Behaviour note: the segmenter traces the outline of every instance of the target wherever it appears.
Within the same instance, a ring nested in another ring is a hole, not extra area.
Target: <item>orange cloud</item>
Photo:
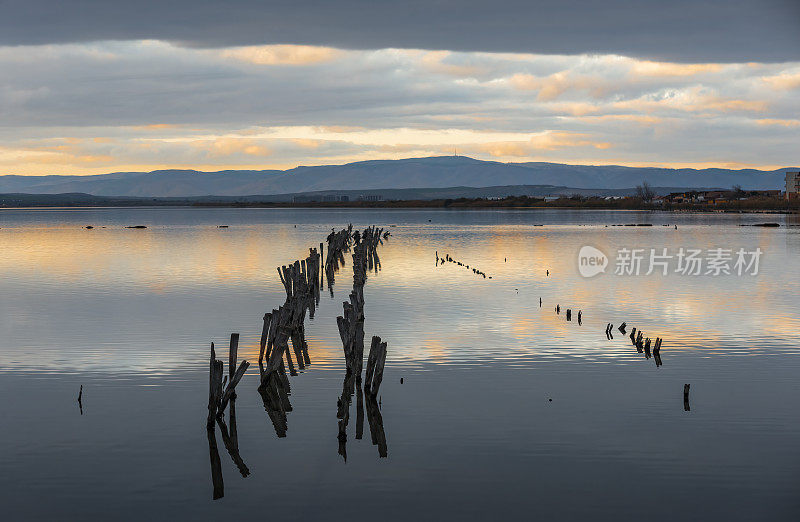
[[[607,114],[603,115],[580,116],[576,118],[582,121],[593,122],[618,121],[637,123],[643,125],[653,125],[661,123],[663,119],[655,116],[634,114]]]
[[[315,149],[319,148],[322,144],[324,140],[318,140],[302,138],[295,138],[290,141],[300,147],[306,149]]]
[[[782,73],[774,76],[763,77],[762,80],[775,90],[792,90],[800,88],[800,72],[795,72],[791,73],[787,72]]]
[[[298,45],[266,45],[262,46],[249,46],[227,49],[220,52],[222,57],[233,59],[257,65],[282,65],[297,66],[310,65],[333,61],[339,57],[343,52],[337,49],[327,47]]]
[[[680,77],[691,76],[703,73],[710,73],[717,72],[723,69],[723,65],[711,63],[699,64],[683,64],[667,62],[660,62],[635,60],[631,68],[631,73],[640,76],[663,77]]]
[[[670,95],[661,97],[656,99],[644,97],[620,102],[613,103],[611,107],[628,111],[649,113],[657,110],[668,109],[697,113],[719,112],[723,113],[736,112],[764,112],[768,107],[768,102],[761,100],[746,100],[722,97],[712,92],[708,92],[701,87],[695,87],[690,89],[674,92]]]
[[[485,73],[485,69],[477,66],[446,63],[445,61],[452,53],[448,51],[430,51],[424,53],[420,61],[424,68],[431,72],[464,78],[476,77]]]
[[[130,127],[137,130],[145,130],[150,131],[157,130],[170,129],[178,127],[178,125],[165,123],[160,123],[156,124],[152,124],[134,126]]]
[[[800,120],[782,119],[776,119],[769,118],[763,119],[756,120],[757,125],[770,126],[798,127],[800,127]]]
[[[567,71],[563,71],[544,77],[538,77],[530,74],[522,73],[515,74],[508,79],[509,83],[518,90],[538,90],[537,97],[538,101],[553,101],[569,90],[579,90],[587,92],[593,97],[598,98],[604,95],[609,90],[608,81],[598,77],[575,74]]]
[[[211,140],[199,140],[192,142],[195,147],[202,149],[207,150],[211,156],[229,156],[241,153],[253,156],[267,156],[272,153],[268,148],[251,139],[241,138],[218,138]]]
[[[605,142],[598,142],[593,140],[586,134],[561,131],[548,131],[543,133],[532,136],[529,141],[516,141],[494,142],[476,145],[476,149],[489,154],[494,157],[526,157],[537,151],[552,151],[566,148],[579,147],[591,147],[602,150],[610,148],[612,144]]]

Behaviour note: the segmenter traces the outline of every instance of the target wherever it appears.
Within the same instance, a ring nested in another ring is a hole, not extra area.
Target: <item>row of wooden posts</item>
[[[333,294],[334,275],[344,263],[344,253],[349,251],[352,233],[352,225],[337,232],[334,228],[327,238],[327,256],[323,255],[325,245],[321,242],[319,250],[310,247],[308,257],[277,269],[286,293],[286,300],[283,305],[264,316],[259,354],[260,383],[258,389],[265,409],[271,420],[277,436],[281,438],[286,436],[288,428],[288,413],[293,410],[288,396],[291,390],[287,374],[294,376],[298,374],[293,363],[302,371],[311,363],[305,336],[305,321],[306,313],[313,319],[315,308],[319,305],[321,289],[327,276],[329,290]],[[288,345],[291,340],[291,351]]]
[[[353,288],[349,296],[349,301],[343,302],[343,315],[336,318],[342,342],[346,369],[341,396],[337,402],[339,454],[346,460],[347,427],[349,422],[352,399],[355,393],[357,400],[356,439],[361,439],[363,432],[363,402],[365,402],[372,443],[378,447],[379,457],[388,456],[385,434],[377,396],[382,381],[387,351],[387,343],[382,341],[378,335],[372,337],[362,389],[362,373],[364,350],[364,300],[363,289],[369,271],[378,271],[381,265],[376,249],[390,235],[381,228],[369,227],[360,234],[357,230],[353,236]]]
[[[350,250],[351,243],[355,240],[356,248],[354,255],[354,281],[360,281],[359,292],[361,299],[360,311],[363,318],[363,282],[366,278],[366,270],[380,267],[376,247],[390,234],[372,226],[362,233],[354,232],[351,225],[337,232],[333,230],[327,239],[327,264],[323,259],[323,243],[318,249],[310,248],[308,257],[277,269],[286,293],[285,303],[264,316],[260,341],[259,362],[260,377],[258,391],[278,437],[285,437],[288,429],[288,414],[292,409],[289,399],[290,383],[287,375],[297,375],[294,362],[301,371],[311,363],[305,336],[305,314],[312,318],[320,300],[320,291],[327,275],[329,289],[333,295],[334,275],[344,263],[344,254]],[[249,470],[239,454],[235,414],[236,388],[250,364],[244,360],[237,366],[239,334],[234,332],[231,336],[228,361],[228,374],[224,375],[224,362],[217,359],[214,343],[212,343],[209,371],[209,394],[207,428],[215,499],[224,496],[224,486],[214,424],[220,427],[223,443],[243,477],[249,476]],[[373,438],[385,457],[385,437],[381,415],[374,394],[366,393],[366,410]],[[383,373],[386,345],[378,339],[378,346],[370,351],[367,382],[370,389],[377,393]],[[359,430],[363,430],[363,402],[359,396],[360,414]],[[224,419],[226,408],[229,412],[230,431]],[[362,319],[362,350],[363,355],[363,323]],[[347,365],[353,364],[346,356]]]
[[[637,353],[644,353],[648,360],[651,356],[651,338],[643,338],[643,332],[634,327],[631,331],[629,335],[631,342],[637,349]],[[660,355],[660,351],[663,340],[657,337],[652,349],[652,356],[655,360],[656,366],[662,366],[662,361]],[[608,322],[605,331],[607,339],[613,339],[613,331],[614,325]],[[618,328],[619,332],[626,335],[627,322],[623,322]]]
[[[436,251],[436,266],[443,265],[447,262],[453,263],[458,266],[463,267],[467,269],[471,269],[473,273],[486,279],[487,275],[482,271],[474,267],[471,267],[467,264],[460,261],[455,260],[448,254],[444,254],[444,257],[440,258],[438,255],[438,251]],[[491,275],[487,279],[492,279]]]

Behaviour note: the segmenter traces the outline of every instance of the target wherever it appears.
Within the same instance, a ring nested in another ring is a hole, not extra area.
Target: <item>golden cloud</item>
[[[588,134],[560,131],[547,131],[533,136],[527,141],[509,141],[484,143],[475,146],[476,150],[489,154],[494,157],[526,157],[537,151],[552,151],[566,148],[581,147],[590,147],[603,150],[611,147],[612,143],[593,141]]]
[[[319,140],[303,138],[292,138],[291,142],[301,148],[308,149],[316,149],[320,147],[324,142],[324,140]]]
[[[800,88],[800,72],[783,72],[783,73],[771,76],[763,77],[762,80],[775,90],[792,90]]]
[[[588,92],[592,97],[599,98],[608,91],[608,82],[602,78],[584,75],[576,75],[565,70],[545,77],[539,77],[525,73],[518,73],[511,76],[508,81],[517,90],[533,90],[538,91],[537,100],[546,102],[555,100],[568,90],[580,90]]]
[[[672,92],[670,96],[664,96],[656,99],[647,97],[613,103],[612,108],[628,111],[649,113],[657,110],[670,109],[695,113],[701,113],[718,112],[722,113],[737,112],[762,112],[768,109],[768,102],[761,100],[747,100],[722,97],[701,87]]]
[[[766,119],[760,119],[756,120],[756,124],[764,126],[772,126],[795,127],[800,127],[800,120],[784,119],[778,119],[768,118]]]
[[[141,130],[152,131],[157,130],[170,129],[178,127],[178,125],[166,123],[159,123],[155,124],[151,124],[132,126],[131,128],[135,130]]]
[[[427,71],[463,78],[472,78],[486,73],[485,69],[477,66],[455,64],[444,62],[452,53],[448,51],[431,51],[423,53],[420,62]]]
[[[333,61],[343,54],[343,51],[329,47],[298,45],[266,45],[262,46],[249,46],[227,49],[220,51],[222,57],[259,65],[279,65],[298,66],[318,64]]]
[[[667,62],[656,62],[652,61],[634,60],[630,71],[635,75],[655,77],[682,77],[691,76],[703,73],[710,73],[717,72],[723,69],[723,65],[711,63],[699,64],[683,64]]]
[[[223,137],[210,140],[197,140],[192,143],[195,147],[206,150],[212,156],[218,157],[223,156],[231,156],[237,154],[244,154],[254,156],[268,156],[272,153],[268,148],[260,144],[255,140],[244,138],[235,138]]]

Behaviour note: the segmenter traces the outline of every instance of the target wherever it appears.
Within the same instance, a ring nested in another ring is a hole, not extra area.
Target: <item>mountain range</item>
[[[192,170],[158,170],[150,172],[119,172],[107,174],[82,176],[31,176],[9,175],[0,176],[0,193],[54,194],[81,193],[101,196],[152,197],[176,197],[269,195],[350,190],[370,190],[462,187],[469,188],[533,185],[558,187],[560,192],[578,189],[583,192],[631,189],[645,181],[654,187],[669,187],[673,189],[730,188],[736,184],[750,190],[783,189],[785,171],[793,168],[766,171],[751,169],[678,169],[611,166],[590,166],[535,162],[527,163],[507,163],[478,160],[462,156],[446,156],[408,159],[363,161],[341,165],[302,166],[286,170],[229,170],[214,172],[204,172]]]

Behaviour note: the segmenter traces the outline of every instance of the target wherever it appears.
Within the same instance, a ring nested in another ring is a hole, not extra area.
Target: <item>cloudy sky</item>
[[[605,0],[493,0],[321,1],[97,0],[0,0],[0,174],[86,174],[166,168],[261,169],[458,153],[482,159],[600,164],[779,168],[800,162],[800,0]]]

